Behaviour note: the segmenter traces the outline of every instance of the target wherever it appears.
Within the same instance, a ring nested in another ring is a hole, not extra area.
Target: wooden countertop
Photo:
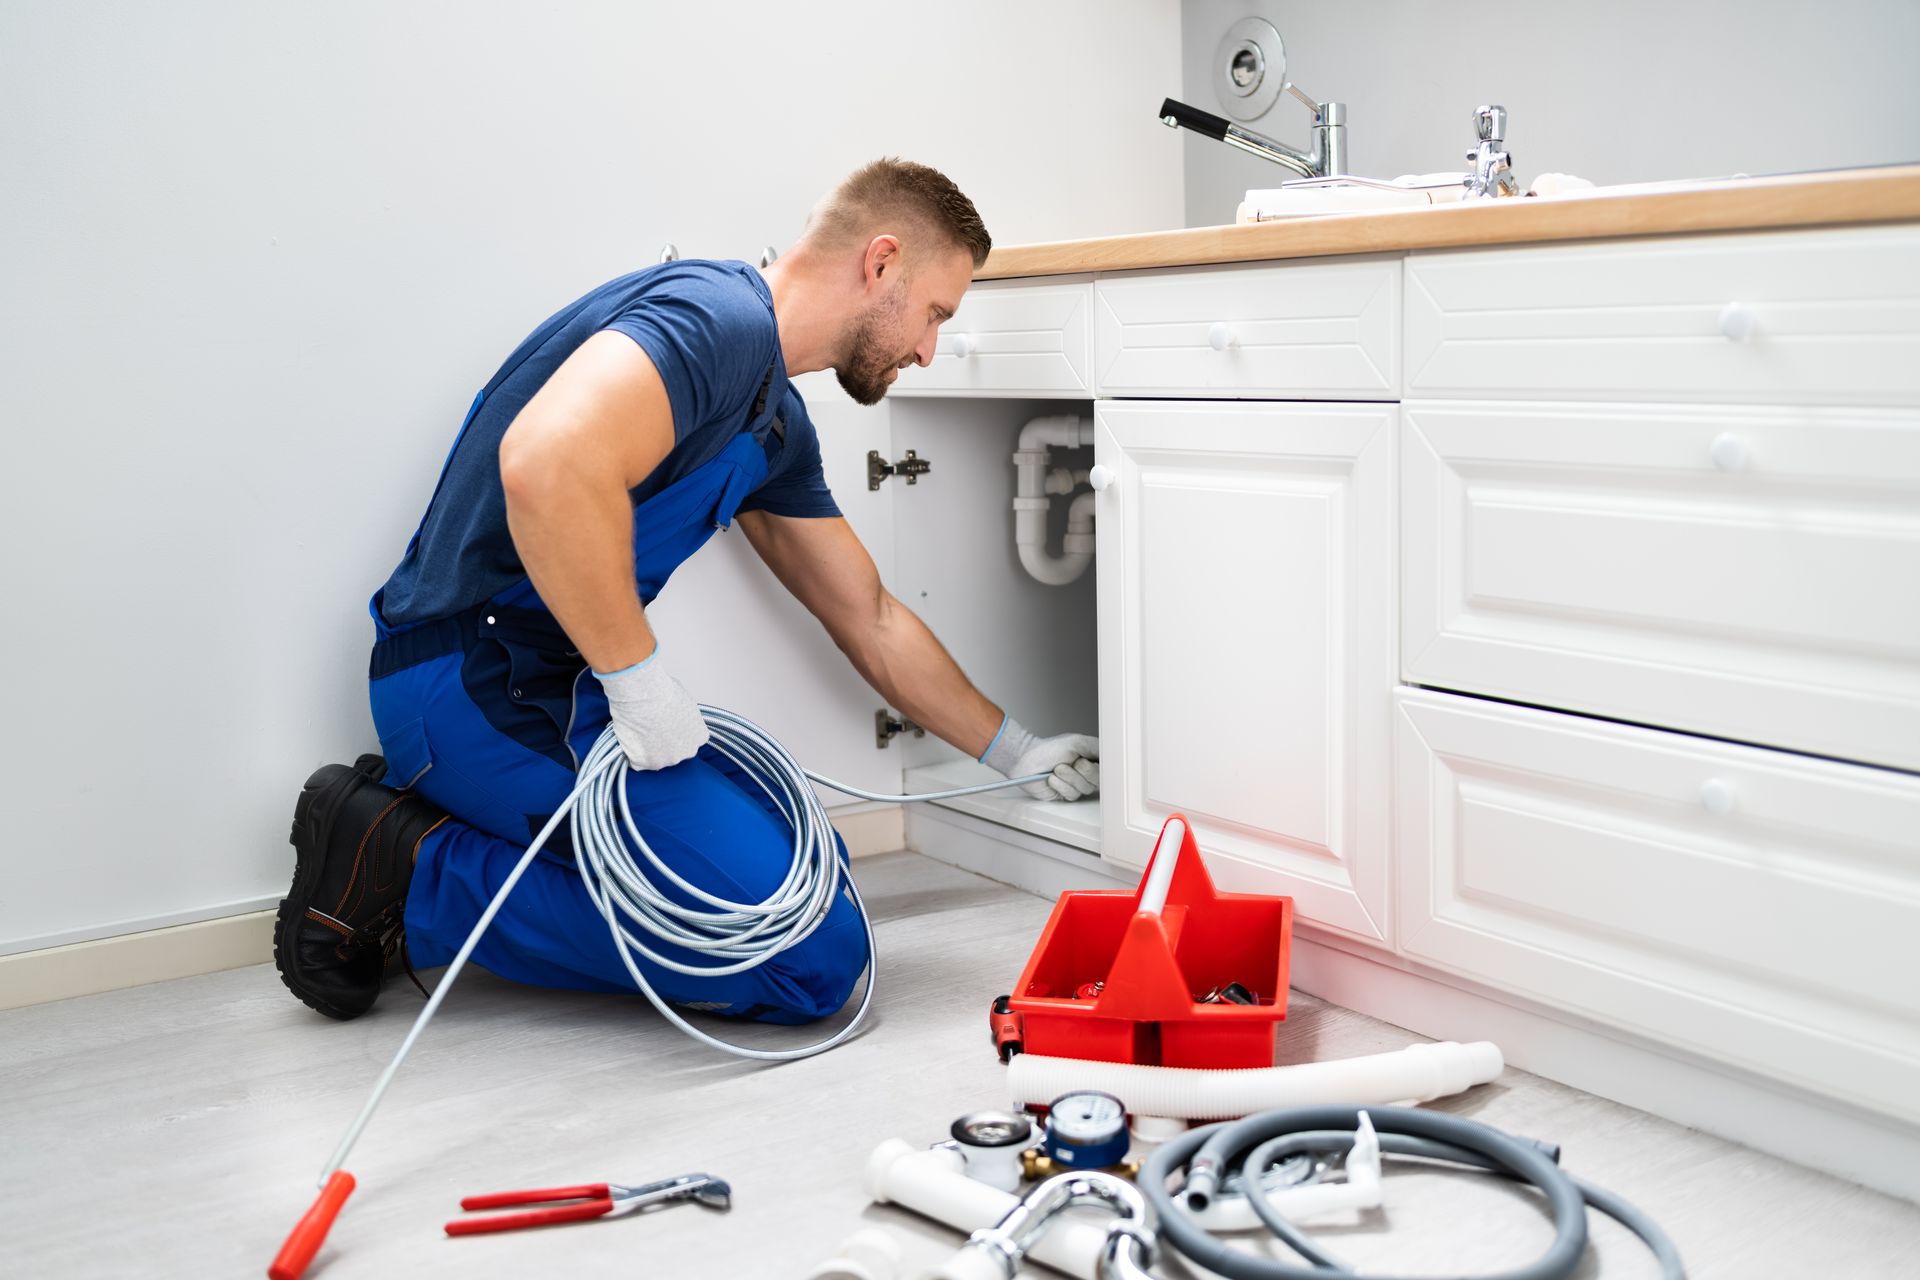
[[[1717,231],[1835,225],[1920,219],[1920,164],[1723,181],[1688,187],[1623,189],[1549,198],[1523,198],[1310,216],[1249,225],[1227,225],[995,248],[974,278],[989,279],[1439,248]]]

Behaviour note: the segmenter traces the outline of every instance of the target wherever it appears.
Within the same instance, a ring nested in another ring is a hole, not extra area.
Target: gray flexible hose
[[[1184,1197],[1168,1191],[1169,1179],[1192,1163],[1212,1162],[1223,1171],[1244,1163],[1243,1182],[1254,1189],[1265,1165],[1301,1151],[1343,1151],[1350,1147],[1363,1109],[1372,1120],[1383,1153],[1435,1160],[1499,1174],[1532,1185],[1547,1199],[1555,1224],[1555,1240],[1533,1263],[1484,1280],[1566,1280],[1574,1274],[1587,1247],[1587,1207],[1609,1214],[1642,1240],[1655,1255],[1665,1280],[1684,1280],[1684,1266],[1672,1241],[1650,1216],[1617,1196],[1561,1171],[1550,1148],[1463,1117],[1412,1108],[1321,1106],[1278,1110],[1196,1129],[1159,1147],[1148,1159],[1138,1182],[1156,1212],[1160,1241],[1202,1267],[1229,1280],[1314,1280],[1356,1274],[1324,1252],[1255,1193],[1250,1202],[1275,1235],[1309,1262],[1309,1266],[1258,1257],[1232,1248],[1199,1226],[1188,1214]]]
[[[610,724],[595,741],[569,795],[547,820],[490,900],[320,1173],[321,1187],[341,1168],[410,1053],[514,887],[562,822],[572,820],[577,870],[637,988],[672,1024],[698,1040],[737,1056],[768,1061],[788,1061],[824,1052],[851,1038],[864,1023],[875,993],[873,929],[857,888],[840,860],[838,843],[824,804],[808,782],[869,800],[908,803],[935,801],[1036,783],[1049,775],[1038,774],[928,793],[889,795],[862,790],[803,769],[776,739],[746,718],[722,708],[700,706],[715,749],[732,761],[766,793],[794,829],[793,857],[783,883],[759,903],[734,902],[703,891],[683,878],[649,848],[630,811],[624,782],[630,766]],[[632,953],[683,974],[716,976],[750,970],[803,941],[818,928],[841,890],[849,895],[865,930],[869,961],[864,988],[854,1014],[840,1029],[810,1043],[775,1049],[755,1049],[710,1035],[682,1018],[652,987]],[[648,948],[642,935],[715,959],[707,965],[684,965]],[[681,889],[700,905],[684,908],[659,887],[662,881]]]

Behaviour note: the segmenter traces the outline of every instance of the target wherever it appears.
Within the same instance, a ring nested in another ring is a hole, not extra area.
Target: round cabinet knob
[[[1107,489],[1114,483],[1115,477],[1111,469],[1103,465],[1096,464],[1090,470],[1088,477],[1089,484],[1096,491],[1103,491]]]
[[[1208,344],[1215,352],[1223,352],[1236,345],[1236,338],[1230,326],[1224,323],[1216,322],[1211,325],[1208,332]]]
[[[1752,309],[1745,304],[1731,301],[1722,309],[1719,319],[1720,330],[1725,337],[1736,342],[1745,342],[1752,336],[1755,326],[1755,317]]]
[[[1745,438],[1733,432],[1722,432],[1711,441],[1709,452],[1713,466],[1725,472],[1738,472],[1746,469],[1750,460],[1750,450]]]
[[[1711,813],[1718,815],[1724,815],[1732,811],[1735,799],[1733,787],[1726,780],[1719,778],[1710,778],[1701,785],[1699,794],[1702,805]]]
[[[956,334],[951,337],[951,348],[955,358],[967,359],[974,351],[974,343],[972,338],[965,334]]]

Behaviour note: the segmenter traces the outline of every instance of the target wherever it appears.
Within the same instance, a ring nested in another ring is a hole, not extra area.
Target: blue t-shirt
[[[488,599],[526,575],[510,537],[497,458],[500,441],[514,418],[565,359],[592,335],[605,329],[625,334],[645,350],[663,380],[672,410],[675,444],[661,464],[629,494],[636,505],[712,460],[740,433],[751,430],[769,452],[769,477],[741,503],[741,509],[798,517],[832,517],[840,514],[824,480],[816,433],[800,396],[787,380],[769,289],[759,274],[742,262],[688,260],[659,264],[606,283],[549,318],[515,350],[483,390],[478,408],[456,441],[415,541],[381,592],[381,613],[395,627],[444,618]]]

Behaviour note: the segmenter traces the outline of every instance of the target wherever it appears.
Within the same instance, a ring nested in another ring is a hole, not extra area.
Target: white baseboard
[[[915,804],[906,815],[906,849],[1046,898],[1073,889],[1133,887],[1136,877],[1123,877],[1095,854],[943,806]]]
[[[0,957],[0,1009],[15,1008],[261,963],[272,959],[274,910],[265,910],[25,952]]]
[[[1361,954],[1307,927],[1295,931],[1292,950],[1292,988],[1435,1039],[1497,1042],[1509,1065],[1730,1140],[1906,1199],[1920,1200],[1920,1128],[1736,1070],[1648,1041],[1437,975],[1394,957]],[[1134,882],[1080,851],[952,811],[923,807],[907,815],[908,849],[1047,898],[1073,888],[1131,887]]]
[[[872,804],[836,808],[829,811],[829,817],[847,846],[849,856],[855,858],[899,851],[907,847],[903,808],[900,804]]]
[[[88,942],[162,930],[176,926],[217,920],[276,909],[280,894],[267,894],[244,899],[209,904],[194,908],[132,918],[124,918],[51,933],[0,941],[0,958],[23,952],[34,952]]]
[[[21,1007],[261,963],[271,960],[274,911],[271,907],[163,927],[149,928],[0,955],[0,1009]],[[907,846],[901,805],[854,805],[830,812],[852,858],[897,851]]]

